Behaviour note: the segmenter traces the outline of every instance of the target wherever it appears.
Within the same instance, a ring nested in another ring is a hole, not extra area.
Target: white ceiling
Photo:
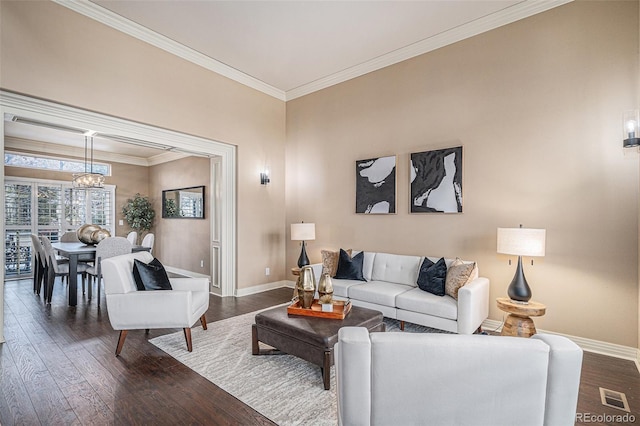
[[[60,4],[194,62],[283,100],[292,99],[480,33],[566,3],[573,0],[441,0],[419,1],[295,1],[127,0],[54,0]]]
[[[5,145],[6,151],[18,151],[27,150],[46,155],[51,154],[84,158],[85,154],[85,137],[83,133],[86,129],[56,128],[56,123],[39,123],[17,122],[13,121],[13,116],[6,115],[4,125]],[[162,163],[185,157],[186,154],[171,151],[165,147],[155,147],[148,142],[127,140],[126,141],[104,135],[98,135],[93,138],[94,161],[118,162],[135,165],[148,166]],[[86,146],[90,149],[90,138]],[[90,152],[86,155],[90,158]]]

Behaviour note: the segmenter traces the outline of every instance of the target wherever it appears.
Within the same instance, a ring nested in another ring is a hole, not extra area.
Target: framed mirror
[[[166,190],[162,190],[162,218],[204,219],[205,215],[205,186],[196,186],[194,187]]]

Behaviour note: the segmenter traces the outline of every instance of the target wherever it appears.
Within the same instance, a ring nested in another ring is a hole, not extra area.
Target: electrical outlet
[[[270,268],[268,267],[266,268],[265,269],[265,275],[268,276],[270,275]]]
[[[204,260],[201,260],[200,263],[200,267],[203,268],[204,266]]]
[[[123,220],[121,218],[119,221],[119,226],[123,226],[124,224]]]

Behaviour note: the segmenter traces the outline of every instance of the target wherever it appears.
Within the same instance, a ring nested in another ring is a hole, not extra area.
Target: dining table
[[[77,306],[77,277],[78,273],[77,268],[80,261],[96,261],[96,245],[88,245],[81,242],[56,242],[51,244],[53,248],[60,255],[69,258],[69,275],[68,279],[69,293],[69,306]],[[149,251],[151,248],[139,245],[132,245],[132,252]]]

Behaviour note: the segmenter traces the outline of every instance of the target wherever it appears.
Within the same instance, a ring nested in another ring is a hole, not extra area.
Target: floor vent
[[[629,406],[625,394],[623,393],[599,387],[602,404],[606,406],[629,412]]]

